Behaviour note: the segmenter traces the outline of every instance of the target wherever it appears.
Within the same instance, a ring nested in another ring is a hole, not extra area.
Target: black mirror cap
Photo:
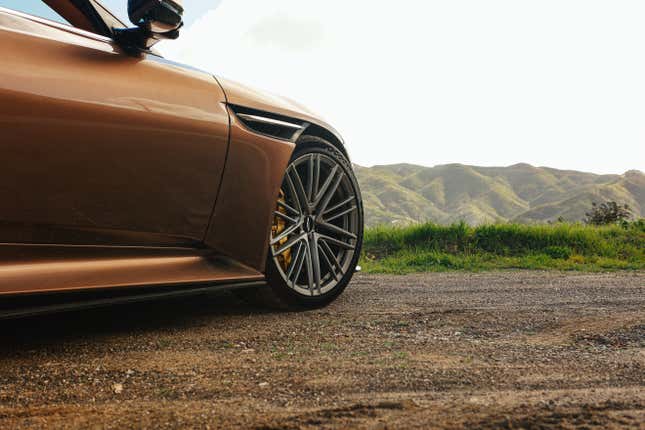
[[[174,32],[182,26],[182,18],[184,10],[180,0],[128,0],[128,11],[129,17],[132,23],[139,27],[143,27],[155,35],[161,35]]]
[[[127,52],[137,56],[141,50],[147,51],[160,40],[167,39],[176,39],[179,35],[179,30],[183,25],[182,17],[183,13],[182,0],[128,0],[128,12],[130,20],[137,26],[133,28],[112,28],[114,40]]]

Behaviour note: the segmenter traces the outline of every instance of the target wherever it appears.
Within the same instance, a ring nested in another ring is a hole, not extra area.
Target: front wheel
[[[315,308],[327,305],[342,293],[352,278],[360,255],[363,235],[363,207],[359,188],[349,161],[341,152],[323,139],[307,136],[301,139],[286,170],[275,210],[270,237],[266,276],[270,287],[265,293],[273,304],[291,308]]]

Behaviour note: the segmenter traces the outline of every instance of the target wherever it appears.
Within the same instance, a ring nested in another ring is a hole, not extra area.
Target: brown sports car
[[[318,307],[329,303],[343,291],[353,274],[360,252],[363,230],[363,212],[360,193],[341,138],[333,128],[293,102],[260,93],[202,71],[163,59],[153,48],[156,41],[178,37],[183,11],[180,0],[129,0],[128,11],[134,27],[128,28],[96,0],[0,1],[0,49],[3,61],[0,77],[0,301],[35,295],[53,300],[61,293],[99,291],[122,294],[126,289],[148,297],[159,291],[169,295],[218,287],[258,287],[238,290],[247,298],[262,299],[284,307]],[[37,17],[43,8],[60,20]]]

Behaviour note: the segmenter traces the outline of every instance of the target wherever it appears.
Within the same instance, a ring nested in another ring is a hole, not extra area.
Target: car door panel
[[[203,72],[176,66],[154,55],[128,56],[106,38],[61,25],[0,10],[0,48],[4,63],[0,75],[0,242],[84,244],[163,245],[199,242],[204,238],[216,198],[227,152],[229,120],[223,92],[214,78]]]

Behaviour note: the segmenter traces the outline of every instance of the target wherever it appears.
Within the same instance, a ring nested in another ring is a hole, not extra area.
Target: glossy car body
[[[301,107],[284,99],[262,94],[210,74],[168,61],[151,51],[127,52],[111,38],[111,27],[121,24],[95,1],[48,0],[48,4],[75,26],[65,25],[0,7],[0,48],[4,64],[0,74],[0,295],[8,295],[135,286],[185,285],[263,281],[273,212],[285,169],[294,150],[296,138],[259,132],[238,116],[237,111],[300,125],[299,133],[322,137],[344,152],[342,141],[334,129]],[[82,10],[76,3],[91,7]]]

